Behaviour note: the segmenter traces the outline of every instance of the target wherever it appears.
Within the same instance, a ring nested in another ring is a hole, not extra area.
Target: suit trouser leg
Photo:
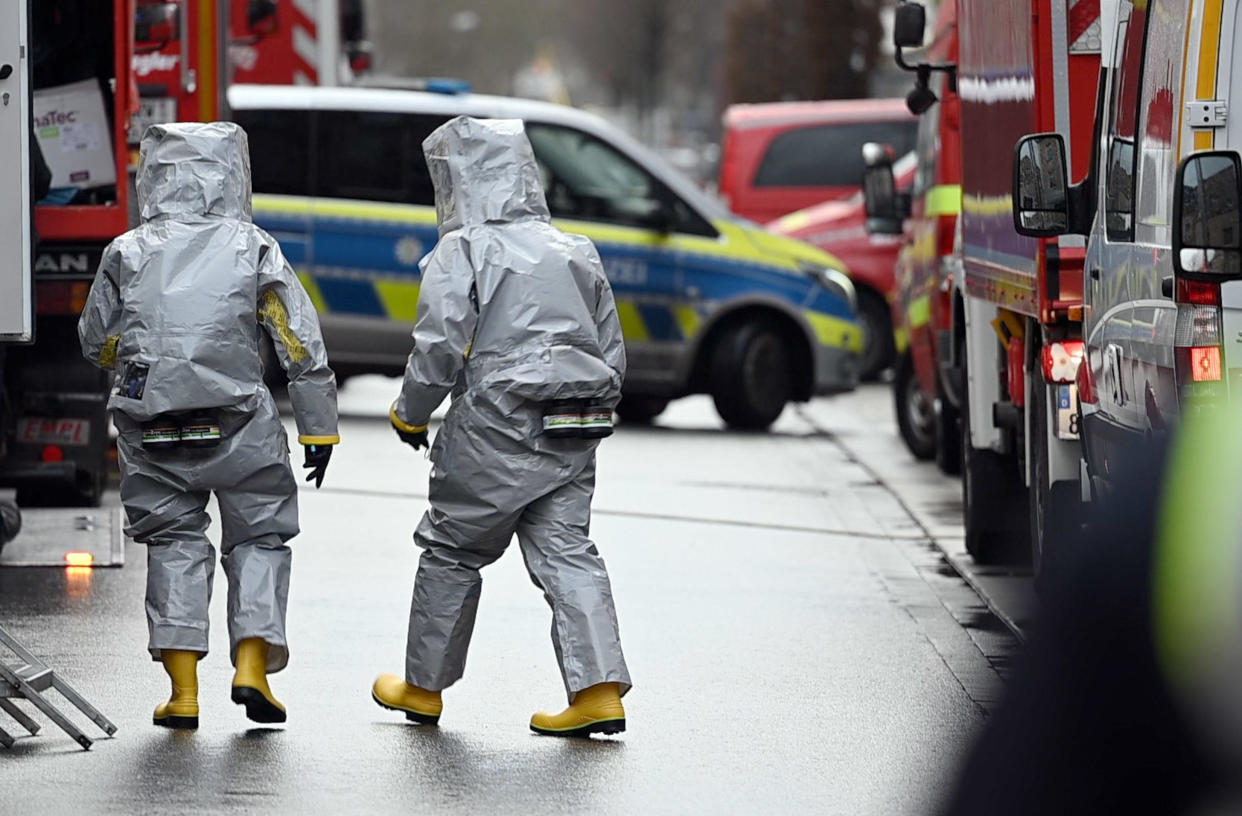
[[[543,593],[552,610],[552,639],[570,702],[578,691],[599,683],[616,681],[624,694],[632,684],[620,644],[619,628],[605,563],[589,536],[590,508],[593,493],[595,469],[593,462],[575,479],[532,503],[522,512],[516,530],[527,569],[533,582]]]
[[[286,456],[284,461],[274,462],[245,477],[233,488],[216,491],[222,522],[221,558],[228,585],[228,621],[231,661],[235,664],[238,643],[247,638],[261,638],[269,644],[267,672],[272,673],[284,668],[289,660],[286,624],[292,553],[286,542],[299,532],[296,484]]]
[[[163,648],[208,653],[208,613],[215,566],[215,552],[205,533],[210,522],[205,509],[210,493],[204,490],[183,490],[163,479],[157,471],[150,475],[130,469],[122,479],[121,497],[128,521],[126,533],[148,548],[148,563],[145,605],[149,629],[149,651],[154,659],[159,659]]]

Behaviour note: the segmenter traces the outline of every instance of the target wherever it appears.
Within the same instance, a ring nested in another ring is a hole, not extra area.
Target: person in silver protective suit
[[[208,536],[207,500],[216,494],[222,524],[221,559],[228,582],[229,653],[236,668],[231,694],[253,721],[284,722],[287,713],[271,692],[266,675],[287,665],[286,614],[291,555],[287,542],[299,532],[295,479],[289,463],[287,439],[272,396],[264,383],[260,354],[261,330],[270,336],[289,381],[288,391],[310,475],[318,488],[338,436],[335,377],[329,368],[314,307],[274,239],[251,222],[249,153],[245,132],[233,123],[152,125],[142,139],[137,185],[141,224],[107,246],[78,328],[86,358],[116,374],[108,405],[117,428],[122,501],[127,517],[126,533],[149,548],[146,604],[152,657],[162,662],[172,681],[172,698],[155,709],[156,725],[196,728],[198,721],[196,662],[208,652],[208,614],[216,557]]]
[[[561,714],[534,714],[530,727],[540,733],[581,736],[625,730],[621,697],[632,685],[621,648],[610,584],[603,560],[588,535],[597,442],[609,432],[625,368],[625,351],[613,296],[596,249],[586,237],[562,233],[551,224],[535,158],[521,121],[454,118],[426,138],[424,150],[435,189],[440,240],[421,264],[422,278],[414,340],[401,391],[389,414],[400,438],[417,448],[426,445],[428,417],[451,390],[453,402],[431,449],[430,506],[413,536],[422,550],[410,613],[405,676],[381,675],[371,689],[375,702],[421,723],[436,723],[442,711],[441,691],[462,677],[481,590],[480,569],[499,558],[516,532],[530,577],[551,606],[553,641],[570,704]]]

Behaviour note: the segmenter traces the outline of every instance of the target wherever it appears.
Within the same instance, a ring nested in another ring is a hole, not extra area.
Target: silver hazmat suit
[[[480,596],[482,567],[498,559],[516,532],[530,577],[552,607],[552,639],[569,697],[596,683],[617,681],[626,692],[631,682],[622,652],[609,579],[602,559],[588,535],[598,440],[552,438],[541,435],[543,406],[553,400],[588,398],[612,408],[618,400],[625,367],[624,345],[612,293],[595,246],[586,237],[564,234],[552,226],[533,153],[521,121],[456,118],[437,129],[423,144],[435,188],[440,241],[424,260],[414,343],[393,415],[393,424],[411,431],[425,426],[431,413],[451,390],[452,404],[431,449],[430,507],[415,531],[415,542],[423,549],[415,581],[407,647],[406,682],[431,690],[441,690],[461,678]]]
[[[147,611],[152,656],[158,659],[163,648],[208,652],[208,611],[216,557],[207,537],[207,501],[216,493],[222,522],[221,558],[228,583],[228,620],[232,659],[239,640],[256,636],[270,643],[268,671],[283,669],[288,657],[285,623],[291,556],[287,541],[298,533],[296,482],[290,468],[287,439],[272,396],[264,384],[259,349],[261,330],[269,334],[286,371],[301,444],[338,443],[336,390],[313,305],[274,239],[251,222],[249,153],[245,132],[232,123],[155,125],[143,136],[137,188],[142,223],[107,246],[78,329],[86,358],[117,374],[109,405],[118,433],[122,501],[128,518],[127,534],[148,546]],[[158,416],[205,409],[215,411],[223,438],[213,449],[144,449],[141,424]],[[146,366],[145,383],[134,374]]]

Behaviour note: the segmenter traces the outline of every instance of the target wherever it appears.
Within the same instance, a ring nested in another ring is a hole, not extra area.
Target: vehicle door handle
[[[1161,279],[1161,292],[1164,297],[1172,298],[1174,293],[1174,278],[1171,276],[1166,276]]]
[[[4,80],[8,78],[13,73],[13,68],[11,64],[5,64],[0,67],[0,80]]]
[[[1097,282],[1100,278],[1100,270],[1097,268],[1092,268],[1089,273],[1091,279]]]

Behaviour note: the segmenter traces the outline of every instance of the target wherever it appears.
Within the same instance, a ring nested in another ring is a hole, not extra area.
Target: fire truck
[[[4,332],[2,401],[0,405],[0,487],[16,488],[19,504],[97,504],[104,486],[110,443],[105,407],[108,377],[81,358],[75,328],[104,246],[129,226],[130,199],[125,133],[138,98],[130,74],[135,14],[133,0],[88,3],[69,0],[1,0],[0,11],[7,19],[0,35],[0,108],[5,154],[21,158],[6,165],[13,177],[6,187],[23,193],[10,197],[0,221],[6,255],[0,267],[0,312],[25,309],[20,326],[13,314]]]
[[[1091,168],[1101,44],[1099,0],[959,0],[958,7],[959,56],[956,63],[907,63],[902,49],[922,46],[925,12],[919,3],[902,3],[896,10],[894,34],[898,63],[916,73],[916,85],[909,98],[912,109],[928,110],[936,99],[929,80],[938,71],[954,77],[961,110],[962,194],[955,249],[962,270],[951,283],[951,314],[948,341],[938,351],[953,380],[960,380],[961,471],[967,549],[978,562],[1023,560],[1029,552],[1038,575],[1064,529],[1081,519],[1084,484],[1076,376],[1083,352],[1083,264],[1086,246],[1081,236],[1023,237],[1014,230],[1011,196],[1015,146],[1026,133],[1057,132],[1064,138],[1074,179],[1086,176]],[[869,170],[868,197],[876,214],[891,218],[901,204],[881,166]]]
[[[341,85],[370,70],[371,50],[363,35],[362,0],[224,0],[137,0],[139,28],[146,32],[145,43],[135,53],[133,65],[141,97],[137,134],[147,123],[170,121],[210,121],[221,118],[227,110],[225,95],[227,83],[244,83],[289,85]]]

